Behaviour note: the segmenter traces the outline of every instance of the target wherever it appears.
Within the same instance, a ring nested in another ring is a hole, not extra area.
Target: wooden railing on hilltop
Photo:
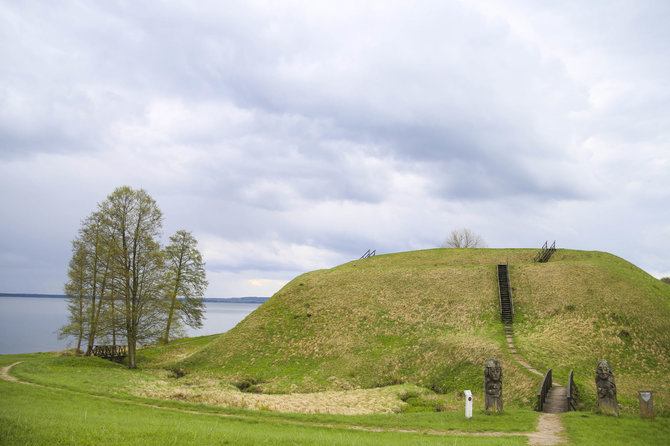
[[[368,249],[365,254],[362,255],[359,260],[362,260],[372,256],[375,256],[376,254],[376,250],[374,250]]]
[[[541,249],[539,250],[534,259],[534,262],[542,263],[546,263],[552,255],[556,250],[556,241],[554,241],[552,245],[548,247],[548,241],[545,242]]]

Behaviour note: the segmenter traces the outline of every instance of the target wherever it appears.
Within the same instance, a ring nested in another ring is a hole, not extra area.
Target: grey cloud
[[[1,255],[10,257],[22,245],[38,244],[29,233],[40,232],[60,246],[54,252],[67,254],[78,223],[113,187],[124,184],[147,188],[166,212],[166,234],[183,227],[201,234],[216,234],[228,242],[303,247],[309,253],[328,252],[326,263],[357,257],[368,248],[390,251],[436,246],[451,228],[471,226],[491,241],[518,247],[554,231],[579,247],[602,222],[584,217],[590,208],[615,217],[617,212],[645,214],[636,224],[649,229],[667,216],[641,198],[642,190],[670,190],[665,168],[669,141],[666,78],[670,62],[666,51],[668,7],[662,3],[584,3],[480,2],[425,2],[418,6],[402,2],[274,3],[95,3],[61,2],[57,5],[29,2],[0,5],[0,55],[5,63],[0,78],[0,162],[5,170],[21,173],[2,180],[4,191],[23,181],[49,185],[37,187],[50,203],[63,203],[60,209],[35,200],[29,232],[16,217],[2,227],[18,244],[3,243]],[[305,264],[271,257],[211,261],[211,270],[297,271]],[[500,236],[489,222],[493,202],[497,220],[517,229]],[[5,208],[18,209],[21,202],[10,192],[0,201]],[[67,262],[46,255],[63,272]],[[56,233],[44,221],[63,226]],[[637,236],[631,236],[625,250],[636,244]],[[553,214],[559,204],[567,215]],[[36,257],[40,248],[25,248]]]

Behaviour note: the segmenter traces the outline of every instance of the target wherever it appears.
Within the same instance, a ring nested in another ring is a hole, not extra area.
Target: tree
[[[96,337],[100,335],[100,324],[101,312],[109,293],[110,258],[109,241],[111,236],[108,229],[104,223],[104,216],[99,212],[95,212],[83,221],[77,238],[73,243],[73,257],[69,265],[68,275],[69,279],[65,286],[66,293],[69,297],[68,307],[70,312],[69,324],[61,328],[59,337],[75,336],[72,330],[77,330],[77,351],[81,349],[82,338],[86,339],[87,347],[85,352],[87,356],[91,354],[95,343]]]
[[[87,282],[87,290],[90,301],[89,312],[87,319],[88,333],[86,356],[91,355],[100,326],[100,317],[104,302],[109,292],[109,280],[111,265],[111,253],[110,244],[113,239],[113,234],[105,223],[105,216],[99,212],[94,212],[89,218],[84,221],[81,229],[79,239],[89,259],[89,276]]]
[[[166,341],[175,328],[184,324],[195,327],[201,326],[204,306],[202,296],[207,285],[202,257],[198,251],[196,239],[188,231],[178,231],[170,240],[170,245],[163,250],[159,242],[162,224],[162,214],[156,203],[146,191],[123,186],[118,188],[98,205],[98,210],[84,220],[73,245],[73,256],[68,267],[68,281],[65,286],[70,314],[68,322],[59,332],[60,337],[76,337],[78,352],[85,338],[88,345],[86,354],[90,354],[97,339],[110,340],[116,346],[118,337],[125,336],[128,348],[128,364],[130,368],[136,368],[136,348],[138,343],[157,340],[164,333]]]
[[[204,304],[203,295],[208,284],[206,280],[204,265],[201,255],[197,248],[197,241],[190,232],[180,230],[170,238],[170,243],[164,250],[164,256],[166,272],[166,283],[167,299],[169,307],[166,323],[165,333],[163,339],[165,343],[169,342],[171,330],[183,324],[196,328],[202,327],[202,321]]]
[[[441,246],[443,248],[485,248],[486,244],[481,236],[466,228],[458,230],[453,230]]]
[[[660,279],[661,281],[665,283],[670,284],[670,277],[664,277]]]
[[[124,317],[124,327],[128,348],[128,368],[136,368],[136,347],[138,342],[155,336],[163,312],[161,307],[162,275],[162,259],[159,241],[162,225],[162,214],[155,201],[142,189],[136,191],[127,186],[123,186],[116,189],[99,207],[105,218],[105,223],[114,234],[110,244],[114,291],[118,296],[119,309]]]
[[[88,267],[88,261],[85,249],[80,240],[75,240],[72,244],[73,256],[69,263],[68,272],[68,280],[65,285],[65,293],[68,298],[67,306],[69,311],[68,323],[59,329],[58,334],[59,339],[63,339],[71,336],[77,338],[76,351],[78,354],[81,350],[81,344],[86,332],[87,318],[88,297],[86,293],[86,282]]]

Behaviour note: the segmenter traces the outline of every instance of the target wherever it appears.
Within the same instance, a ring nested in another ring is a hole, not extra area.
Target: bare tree
[[[441,246],[443,248],[485,248],[486,244],[481,236],[466,228],[458,230],[453,230]]]

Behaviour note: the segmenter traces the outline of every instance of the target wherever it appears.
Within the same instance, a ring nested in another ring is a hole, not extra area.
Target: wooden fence
[[[93,356],[99,357],[104,359],[115,360],[119,360],[127,356],[127,346],[113,345],[95,345],[92,351]]]

